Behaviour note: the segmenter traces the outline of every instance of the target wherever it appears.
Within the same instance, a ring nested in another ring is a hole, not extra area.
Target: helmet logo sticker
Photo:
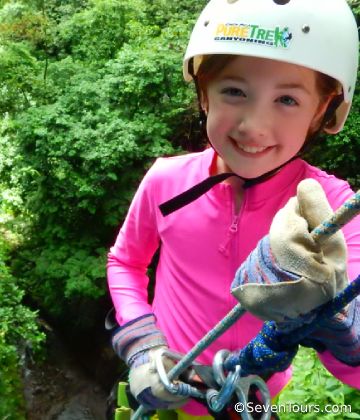
[[[280,48],[288,48],[292,39],[292,34],[287,26],[282,29],[278,26],[272,29],[264,28],[254,24],[232,23],[220,23],[216,26],[214,41],[240,42],[251,43]]]

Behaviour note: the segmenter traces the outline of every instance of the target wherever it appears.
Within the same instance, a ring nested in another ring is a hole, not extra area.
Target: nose
[[[237,127],[238,132],[241,137],[246,139],[255,141],[262,138],[267,137],[269,129],[270,118],[270,111],[263,105],[258,102],[254,102],[254,103],[247,105],[245,109],[243,109],[239,116]]]

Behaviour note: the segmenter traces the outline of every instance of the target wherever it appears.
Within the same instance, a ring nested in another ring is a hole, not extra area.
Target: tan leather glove
[[[113,332],[112,339],[112,343],[115,351],[118,355],[130,367],[129,376],[130,390],[139,403],[148,409],[161,409],[176,408],[185,404],[188,399],[187,397],[172,394],[168,392],[162,383],[156,367],[155,359],[158,353],[168,348],[166,338],[156,324],[154,315],[150,313],[139,317],[118,328]],[[169,358],[165,356],[161,356],[165,370],[168,371],[174,366],[174,362]]]
[[[308,313],[332,298],[348,284],[346,269],[346,245],[342,232],[338,232],[330,237],[322,244],[315,243],[310,234],[312,230],[333,213],[322,188],[318,182],[312,179],[307,179],[299,183],[296,197],[291,198],[285,206],[275,216],[271,225],[269,235],[262,239],[237,272],[231,288],[231,293],[235,296],[245,309],[264,320],[287,321]]]
[[[172,409],[180,407],[188,401],[188,397],[174,395],[167,391],[161,381],[156,366],[156,357],[163,349],[167,349],[167,347],[157,347],[146,351],[135,359],[134,362],[130,367],[129,378],[130,388],[131,392],[141,404],[148,408]],[[165,356],[163,358],[163,363],[166,371],[168,371],[175,365],[173,361]]]

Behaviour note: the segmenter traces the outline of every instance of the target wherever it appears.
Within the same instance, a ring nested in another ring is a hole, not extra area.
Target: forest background
[[[201,146],[194,89],[182,79],[182,59],[189,34],[196,17],[205,4],[205,0],[50,0],[0,1],[0,418],[25,418],[25,409],[21,376],[21,348],[36,352],[46,340],[46,331],[38,324],[39,315],[66,332],[68,337],[91,337],[87,341],[95,346],[96,334],[110,305],[106,287],[105,272],[106,254],[122,222],[139,181],[156,157],[198,150]],[[284,394],[282,401],[324,402],[353,404],[354,409],[349,418],[360,418],[359,393],[339,383],[320,367],[311,352],[302,351],[297,360],[294,384]],[[321,149],[315,148],[308,157],[310,162],[349,181],[355,190],[360,187],[359,161],[360,151],[360,95],[357,87],[352,112],[344,130],[337,136],[323,140]],[[348,0],[358,20],[360,15],[359,1]]]

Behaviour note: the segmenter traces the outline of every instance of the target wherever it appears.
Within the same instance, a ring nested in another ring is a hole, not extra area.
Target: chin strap
[[[167,201],[159,205],[159,209],[164,217],[187,205],[194,201],[204,194],[217,184],[222,182],[230,177],[234,176],[239,178],[244,181],[243,190],[260,183],[270,178],[280,171],[285,165],[300,157],[298,154],[286,162],[272,170],[255,178],[244,178],[232,172],[221,173],[207,178],[189,189]]]

